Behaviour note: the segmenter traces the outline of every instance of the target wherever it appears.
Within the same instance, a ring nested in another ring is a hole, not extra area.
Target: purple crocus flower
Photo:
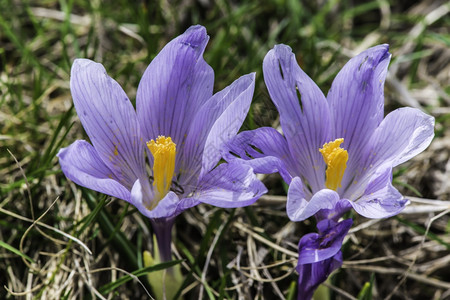
[[[408,202],[392,185],[392,168],[408,160],[424,150],[430,143],[434,135],[434,118],[417,109],[401,107],[384,117],[384,84],[391,55],[388,51],[388,45],[381,45],[368,49],[350,60],[337,75],[326,98],[312,80],[301,70],[289,46],[277,45],[266,56],[263,64],[264,78],[270,95],[280,114],[280,121],[284,136],[272,128],[262,128],[241,133],[228,143],[229,151],[234,154],[226,156],[230,162],[236,155],[247,160],[257,173],[269,173],[278,172],[289,185],[287,200],[287,214],[292,221],[302,221],[314,215],[318,222],[331,221],[325,226],[321,225],[318,235],[303,237],[299,245],[300,252],[308,257],[315,258],[306,263],[319,265],[299,268],[309,274],[301,274],[299,285],[299,299],[309,299],[312,293],[308,288],[317,288],[318,277],[324,280],[332,271],[340,266],[341,259],[329,259],[339,254],[340,244],[351,226],[341,226],[327,233],[327,227],[336,223],[351,207],[358,213],[369,218],[385,218],[398,214]],[[318,250],[304,245],[320,245],[320,241],[326,237],[330,238],[329,233],[336,236],[326,256],[314,255]],[[327,259],[326,268],[319,270],[323,264]],[[309,284],[305,278],[310,278]]]
[[[171,229],[175,217],[181,212],[202,202],[225,208],[246,206],[252,203],[262,194],[266,192],[264,185],[256,178],[251,167],[237,162],[220,163],[222,145],[235,135],[245,119],[253,96],[255,73],[243,76],[221,91],[213,95],[214,72],[202,56],[209,38],[204,27],[196,25],[190,28],[183,34],[168,43],[149,65],[142,78],[137,91],[136,110],[118,83],[108,76],[102,65],[86,59],[76,59],[72,67],[70,85],[75,107],[82,124],[92,144],[80,139],[68,147],[60,150],[58,156],[64,174],[71,180],[80,185],[124,200],[135,206],[141,213],[150,219],[157,238],[162,261],[170,260]]]
[[[298,284],[298,299],[312,299],[314,292],[321,283],[325,281],[332,272],[337,269],[342,265],[343,260],[342,256],[342,252],[340,250],[331,257],[314,263],[304,264],[298,264],[296,268],[299,275]]]
[[[342,255],[341,248],[343,240],[348,232],[353,223],[353,219],[348,219],[337,222],[331,219],[323,219],[317,223],[318,233],[310,233],[303,236],[300,241],[298,246],[299,260],[298,258],[297,270],[299,274],[298,289],[298,299],[311,299],[315,291],[320,284],[326,280],[331,273],[342,265]]]

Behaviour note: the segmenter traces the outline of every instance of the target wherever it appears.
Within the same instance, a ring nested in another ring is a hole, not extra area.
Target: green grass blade
[[[126,275],[113,282],[107,284],[103,286],[99,289],[100,293],[105,294],[107,294],[113,291],[125,283],[131,280],[135,277],[140,277],[152,272],[169,268],[182,262],[182,260],[175,260],[177,261],[172,261],[159,264],[154,266],[142,268],[131,273],[131,275]]]
[[[28,256],[12,246],[0,240],[0,246],[18,255],[32,263],[34,263],[34,261]]]

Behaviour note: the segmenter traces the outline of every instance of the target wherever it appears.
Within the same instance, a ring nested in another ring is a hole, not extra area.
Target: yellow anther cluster
[[[171,137],[159,136],[158,137],[155,142],[153,139],[147,142],[147,146],[153,156],[153,175],[154,179],[153,184],[156,188],[156,203],[163,198],[169,191],[174,173],[175,167],[176,148],[176,144],[172,141]]]
[[[337,190],[337,188],[341,187],[341,182],[346,168],[346,164],[348,160],[348,152],[339,146],[344,142],[344,138],[340,138],[328,143],[325,143],[322,148],[319,149],[327,166],[326,175],[326,180],[325,184],[328,189]]]

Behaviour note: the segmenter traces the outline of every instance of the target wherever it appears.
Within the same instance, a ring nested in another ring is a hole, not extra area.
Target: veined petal
[[[251,104],[254,91],[255,79],[255,73],[253,73],[236,80],[236,84],[232,84],[230,91],[237,90],[236,96],[232,96],[234,99],[226,109],[214,123],[207,137],[203,154],[201,176],[208,172],[217,165],[222,155],[222,149],[224,144],[236,135],[246,117]]]
[[[353,223],[352,219],[347,219],[338,223],[328,220],[324,220],[318,223],[318,229],[320,226],[323,230],[319,233],[312,233],[304,235],[299,242],[299,257],[298,264],[309,264],[325,260],[333,256],[340,251],[344,237],[346,236]]]
[[[302,221],[314,215],[322,209],[334,209],[336,205],[341,201],[338,193],[332,190],[327,189],[323,189],[315,193],[309,201],[305,199],[305,194],[303,185],[301,179],[298,177],[293,178],[289,187],[287,198],[287,204],[286,208],[288,217],[293,221]]]
[[[270,50],[264,59],[263,65],[264,79],[270,95],[280,114],[280,122],[291,152],[297,163],[301,173],[308,182],[314,192],[320,190],[324,184],[325,165],[321,155],[318,150],[325,143],[329,141],[330,133],[330,115],[327,101],[320,89],[301,69],[298,65],[290,47],[283,45],[276,45],[273,50]]]
[[[417,109],[405,107],[396,110],[388,114],[372,136],[369,142],[368,158],[365,167],[376,166],[389,163],[393,168],[394,167],[410,159],[420,153],[428,147],[434,136],[434,118]]]
[[[115,197],[128,201],[130,201],[130,191],[118,181],[118,179],[113,172],[102,160],[92,145],[83,140],[78,140],[68,147],[60,149],[58,156],[61,167],[66,177],[77,184],[90,189]]]
[[[229,163],[223,163],[219,165],[214,169],[205,175],[199,183],[198,190],[193,194],[192,198],[201,202],[224,208],[231,208],[247,206],[253,203],[262,195],[268,191],[265,187],[256,177],[251,167],[236,160]]]
[[[392,168],[389,167],[385,168],[382,167],[374,174],[363,195],[360,199],[355,202],[350,202],[356,212],[365,217],[370,218],[386,218],[400,213],[409,202],[408,200],[403,198],[403,197],[392,185]]]
[[[293,176],[300,175],[296,168],[296,164],[290,153],[286,139],[278,132],[273,128],[264,127],[249,131],[245,131],[240,133],[226,144],[226,153],[223,157],[229,161],[236,159],[235,154],[244,160],[253,168],[255,173],[270,174],[278,171],[288,185],[291,181]]]
[[[334,138],[343,138],[344,140],[342,147],[348,151],[349,159],[342,183],[344,189],[354,176],[354,170],[358,168],[363,150],[372,134],[383,119],[384,105],[384,83],[391,55],[388,51],[388,45],[379,45],[363,52],[353,58],[343,67],[334,80],[330,90],[327,96],[329,102],[334,130]]]
[[[202,105],[212,96],[214,76],[212,68],[204,61],[202,56],[209,38],[204,27],[198,25],[191,27],[184,33],[167,44],[153,60],[144,73],[138,88],[136,101],[137,113],[146,140],[156,139],[160,135],[171,137],[177,146],[177,152],[181,152],[184,145],[185,136],[194,117]]]
[[[188,185],[195,186],[202,175],[213,168],[219,161],[222,155],[221,147],[231,138],[234,137],[245,119],[250,105],[254,89],[254,84],[255,74],[253,73],[241,77],[223,90],[217,93],[203,105],[195,117],[187,135],[184,149],[180,152],[179,161],[181,170],[180,183],[182,186]]]
[[[408,160],[426,149],[431,142],[434,136],[434,118],[414,108],[408,108],[404,107],[396,110],[388,114],[379,126],[375,131],[365,147],[363,156],[361,157],[358,168],[353,170],[354,181],[348,187],[344,195],[347,198],[354,200],[360,197],[366,186],[373,177],[375,172],[382,166],[394,167]]]
[[[337,222],[345,213],[352,209],[352,206],[349,200],[344,198],[345,199],[340,199],[332,209],[322,209],[315,214],[316,220],[329,220]]]
[[[145,176],[145,165],[142,139],[134,108],[119,84],[108,76],[102,65],[86,59],[75,59],[71,71],[70,86],[75,108],[84,128],[103,163],[108,166],[121,184],[130,189],[137,178]]]
[[[199,202],[192,199],[184,199],[180,200],[178,196],[173,192],[171,191],[166,194],[164,198],[160,200],[155,208],[151,210],[147,209],[145,202],[145,192],[143,192],[140,180],[137,180],[134,185],[131,192],[131,203],[144,215],[151,219],[168,218],[172,218],[176,216],[185,210],[198,204]]]

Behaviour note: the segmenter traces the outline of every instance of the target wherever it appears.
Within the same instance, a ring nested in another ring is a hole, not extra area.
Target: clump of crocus
[[[225,208],[246,206],[252,203],[262,194],[266,192],[264,185],[256,178],[251,167],[237,162],[221,163],[221,147],[238,132],[247,114],[254,90],[255,74],[242,76],[225,89],[213,95],[214,72],[202,56],[209,38],[203,26],[192,26],[183,34],[168,43],[149,65],[141,80],[137,91],[136,110],[119,84],[108,76],[102,65],[86,59],[76,59],[72,67],[70,85],[75,108],[90,141],[78,140],[68,147],[60,150],[58,157],[64,174],[71,180],[80,185],[129,202],[150,219],[157,240],[161,261],[171,260],[171,230],[175,217],[181,212],[202,202]]]
[[[430,143],[434,135],[434,118],[417,109],[401,107],[384,117],[384,83],[390,58],[387,45],[381,45],[368,49],[350,60],[337,75],[326,98],[312,80],[301,70],[289,46],[277,45],[266,56],[263,63],[264,79],[270,95],[280,114],[280,121],[284,136],[272,128],[262,128],[241,133],[229,143],[229,150],[234,154],[227,157],[231,161],[237,155],[247,160],[257,173],[268,173],[279,172],[289,185],[287,201],[287,214],[292,221],[302,221],[312,216],[316,217],[318,233],[305,235],[299,242],[299,260],[297,268],[299,274],[298,299],[310,299],[318,285],[325,280],[331,272],[342,265],[341,244],[352,224],[352,220],[339,220],[352,208],[361,215],[370,218],[384,218],[399,214],[408,202],[392,185],[392,168],[408,160],[424,150]]]

